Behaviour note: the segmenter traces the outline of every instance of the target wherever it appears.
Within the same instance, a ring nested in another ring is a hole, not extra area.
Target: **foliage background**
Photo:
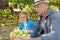
[[[16,28],[17,28],[20,22],[19,23],[19,19],[18,21],[17,19],[14,15],[14,13],[11,13],[9,8],[12,7],[14,7],[14,4],[16,4],[22,7],[24,9],[21,11],[26,11],[30,17],[30,19],[34,20],[32,21],[37,21],[37,13],[33,8],[34,4],[33,6],[34,0],[7,0],[8,2],[8,8],[3,10],[1,8],[0,11],[0,40],[10,40],[9,37],[10,33]],[[55,9],[58,8],[60,9],[60,0],[48,0],[49,2],[49,8],[53,10],[57,10]]]

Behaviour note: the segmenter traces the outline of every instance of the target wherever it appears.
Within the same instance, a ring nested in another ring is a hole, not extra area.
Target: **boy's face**
[[[20,19],[21,22],[26,22],[27,20],[27,16],[25,15],[21,15],[19,19]]]
[[[35,9],[38,13],[40,16],[43,12],[44,13],[45,10],[46,12],[48,8],[48,4],[46,3],[39,3],[41,4],[36,4],[38,5],[34,6]]]

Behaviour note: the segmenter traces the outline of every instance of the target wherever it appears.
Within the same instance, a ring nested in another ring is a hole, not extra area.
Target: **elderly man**
[[[36,38],[32,38],[28,37],[25,39],[29,38],[29,40],[60,40],[60,13],[57,11],[53,11],[48,8],[48,1],[44,0],[37,0],[37,2],[36,0],[34,4],[34,8],[38,13],[39,17],[38,18],[38,22],[36,27],[37,27],[35,30],[41,33],[43,33],[42,35]],[[43,32],[42,31],[43,29]]]
[[[36,38],[33,38],[29,40],[60,40],[60,13],[57,11],[50,10],[48,7],[48,4],[49,2],[45,0],[36,0],[34,4],[34,8],[38,13],[39,17],[38,18],[38,22],[37,26],[38,24],[37,28],[39,27],[40,33],[42,28],[44,31],[43,30],[44,34],[43,33],[40,37]],[[37,30],[37,29],[36,29],[36,30]]]

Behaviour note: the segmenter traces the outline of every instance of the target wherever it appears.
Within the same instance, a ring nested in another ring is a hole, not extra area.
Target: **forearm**
[[[55,38],[57,38],[57,34],[56,36],[55,32],[51,31],[53,32],[47,34],[43,34],[42,36],[35,38],[30,39],[33,40],[56,40],[54,39],[58,40]]]
[[[57,40],[58,38],[57,33],[53,31],[47,34],[44,34],[40,36],[41,40]]]

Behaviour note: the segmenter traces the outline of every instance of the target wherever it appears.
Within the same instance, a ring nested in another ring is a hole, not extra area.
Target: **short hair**
[[[20,11],[19,16],[22,15],[27,15],[27,13],[25,12],[21,12]]]
[[[29,20],[27,12],[20,12],[19,14],[19,18],[21,15],[26,15],[28,21],[28,18]]]

